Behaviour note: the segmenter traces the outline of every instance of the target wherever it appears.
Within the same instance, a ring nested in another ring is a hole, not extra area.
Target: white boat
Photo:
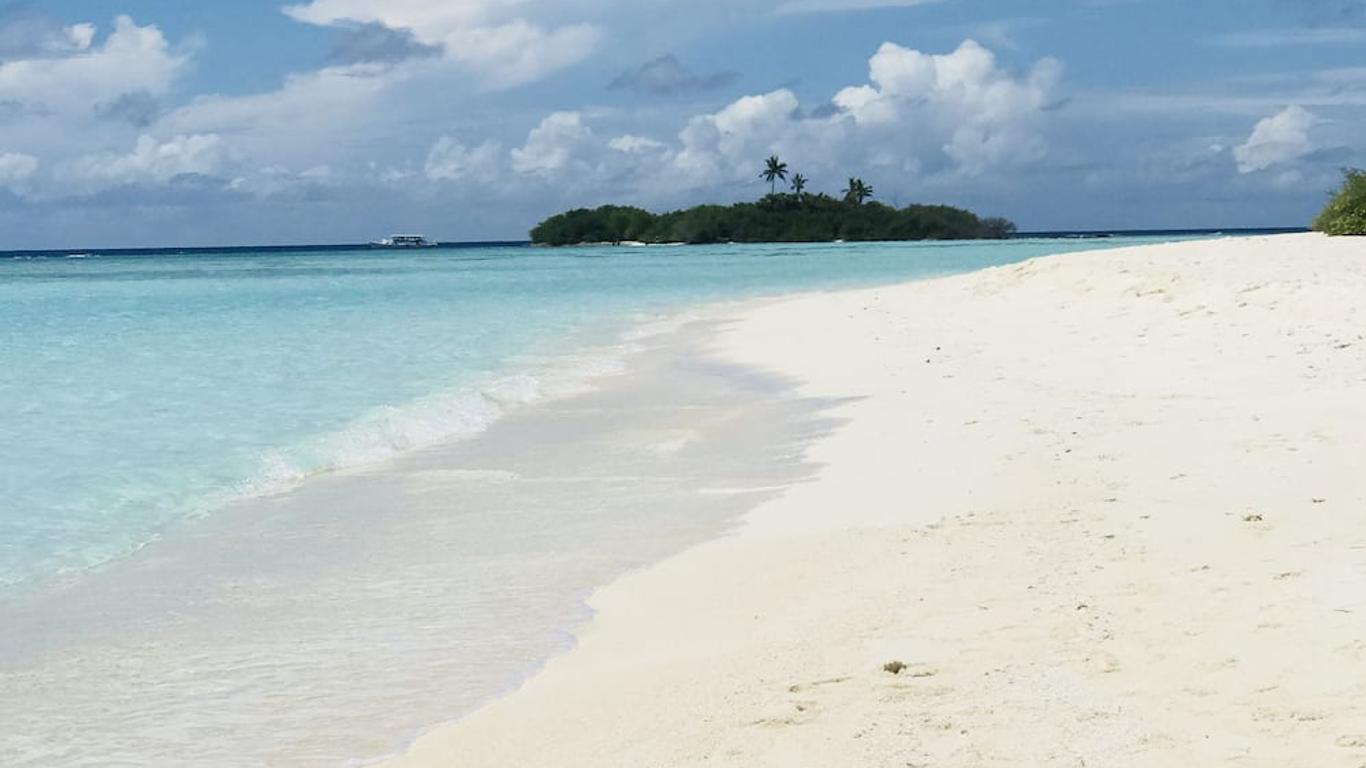
[[[397,234],[380,240],[370,242],[371,247],[376,248],[404,249],[419,248],[432,248],[437,247],[437,243],[427,240],[423,235],[403,234]]]

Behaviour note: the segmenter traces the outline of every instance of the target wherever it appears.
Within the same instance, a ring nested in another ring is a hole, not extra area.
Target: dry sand
[[[820,476],[755,509],[736,532],[616,582],[591,600],[598,613],[573,652],[555,660],[520,691],[420,740],[395,766],[784,766],[1366,766],[1366,311],[1366,242],[1297,235],[1188,243],[1054,257],[970,275],[879,289],[795,297],[746,308],[715,340],[719,354],[805,381],[804,395],[847,399],[831,412],[845,423],[810,450]],[[891,660],[908,665],[898,675],[883,670]]]

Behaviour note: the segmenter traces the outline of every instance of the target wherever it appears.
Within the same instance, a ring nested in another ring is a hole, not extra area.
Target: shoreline
[[[412,394],[410,399],[376,403],[329,427],[270,446],[227,482],[186,498],[176,511],[141,533],[137,541],[119,541],[89,555],[86,561],[8,578],[0,574],[0,593],[39,593],[71,583],[127,558],[182,527],[243,501],[274,495],[335,472],[362,471],[422,449],[474,436],[508,410],[582,390],[592,378],[614,370],[642,332],[648,335],[696,318],[724,315],[728,307],[807,293],[886,283],[886,275],[874,274],[851,280],[852,286],[768,286],[741,296],[710,296],[665,301],[634,312],[610,314],[537,341],[500,363],[498,368],[459,383]],[[1010,241],[924,241],[905,243],[857,243],[848,247],[880,247],[885,251],[901,246],[921,255],[950,248],[1010,247]],[[966,265],[941,256],[925,275],[913,279],[980,268],[979,257],[968,257]],[[1080,248],[1076,241],[1044,240],[1030,244],[1035,252]],[[746,246],[762,252],[763,244]]]
[[[1351,299],[1366,288],[1366,262],[1349,241],[1294,235],[1205,241],[1069,254],[897,286],[791,296],[740,312],[712,342],[729,359],[801,380],[801,395],[843,401],[830,414],[848,422],[809,449],[819,476],[748,512],[738,529],[597,590],[577,645],[512,694],[421,738],[389,768],[455,765],[620,765],[1039,764],[1161,764],[1241,760],[1268,766],[1313,756],[1316,765],[1366,757],[1362,683],[1366,650],[1360,640],[1366,577],[1366,524],[1340,518],[1366,501],[1366,490],[1350,481],[1352,449],[1366,449],[1343,413],[1366,415],[1366,364]],[[1330,675],[1286,653],[1300,646],[1334,658]],[[900,675],[882,670],[891,661],[908,665]]]
[[[90,562],[11,582],[0,580],[0,605],[7,599],[24,600],[63,591],[139,555],[142,550],[176,537],[184,528],[236,509],[295,491],[308,484],[343,474],[379,472],[414,455],[473,439],[508,414],[593,390],[597,382],[621,374],[628,358],[641,352],[640,343],[675,332],[693,319],[684,307],[632,319],[614,318],[602,324],[582,327],[511,356],[502,369],[470,382],[430,392],[411,400],[370,408],[337,427],[270,450],[258,458],[254,470],[227,486],[188,503],[179,515],[120,550],[94,556]],[[309,453],[315,464],[296,464],[300,453]],[[454,413],[460,418],[442,422],[441,417]]]
[[[95,755],[123,754],[144,765],[173,760],[218,765],[327,765],[384,760],[441,722],[508,694],[573,645],[572,629],[592,617],[586,601],[596,587],[725,531],[749,505],[805,471],[793,446],[819,427],[803,400],[785,395],[788,383],[695,352],[709,317],[682,309],[666,318],[646,319],[622,334],[623,366],[570,391],[511,409],[480,434],[366,467],[316,476],[286,492],[242,501],[68,587],[0,602],[14,629],[0,643],[0,718],[15,726],[0,743],[7,765],[48,765],[46,745],[64,743],[65,722],[95,723],[117,714],[119,729],[87,728],[80,747]],[[158,743],[166,723],[190,723],[205,736],[191,744]]]

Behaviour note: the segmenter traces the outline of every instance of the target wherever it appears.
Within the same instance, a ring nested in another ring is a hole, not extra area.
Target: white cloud
[[[588,56],[600,41],[600,33],[590,25],[573,25],[550,31],[518,20],[506,24],[460,30],[446,37],[447,57],[482,72],[486,79],[485,85],[495,88],[510,87],[537,80],[548,74],[579,62]]]
[[[377,23],[393,29],[409,30],[420,43],[442,47],[444,59],[480,75],[485,85],[492,88],[505,88],[533,81],[585,59],[602,39],[599,29],[587,24],[574,24],[552,29],[537,25],[511,12],[527,4],[522,0],[451,0],[444,2],[429,0],[313,0],[309,3],[286,7],[284,12],[299,21],[319,26],[338,26],[357,23]]]
[[[685,179],[695,184],[713,183],[732,176],[737,166],[747,168],[757,157],[795,147],[799,125],[796,119],[799,101],[790,90],[783,89],[766,94],[743,97],[716,113],[693,117],[679,135],[681,146],[672,163]]]
[[[454,96],[533,80],[585,57],[598,39],[598,31],[585,25],[547,27],[517,16],[530,7],[519,0],[319,0],[285,9],[301,22],[347,30],[368,22],[411,32],[412,45],[423,56],[337,59],[340,63],[286,76],[277,89],[243,95],[204,94],[167,110],[176,82],[190,67],[193,48],[172,45],[157,26],[142,26],[121,15],[104,37],[89,23],[66,25],[36,11],[23,17],[23,25],[0,28],[0,79],[0,117],[4,117],[5,150],[47,160],[51,172],[30,184],[41,197],[79,196],[121,185],[165,183],[185,175],[213,176],[236,190],[275,195],[292,187],[315,189],[326,181],[308,169],[329,166],[329,178],[377,178],[365,163],[390,161],[413,146],[394,142],[395,131],[417,120],[431,120],[432,99],[414,98],[420,90]],[[479,179],[500,151],[495,145],[467,149],[463,158],[449,145],[429,158],[428,177],[445,181],[458,174]]]
[[[521,195],[629,195],[650,200],[697,190],[758,184],[755,160],[776,152],[807,174],[830,180],[847,173],[947,178],[1038,158],[1045,151],[1042,126],[1061,68],[1049,59],[1020,75],[1000,68],[991,52],[971,40],[948,54],[929,54],[887,43],[870,58],[868,82],[840,90],[827,104],[804,107],[788,89],[743,97],[713,112],[692,116],[673,137],[597,131],[585,112],[553,112],[529,131],[524,142],[510,149],[495,141],[448,135],[427,144],[425,157],[413,158],[414,144],[395,145],[395,131],[426,120],[439,136],[450,128],[435,122],[420,94],[468,81],[466,66],[493,67],[484,76],[503,83],[539,76],[583,54],[584,46],[540,45],[576,28],[536,25],[521,19],[544,0],[476,0],[435,4],[429,0],[318,0],[286,9],[297,20],[326,26],[374,23],[409,31],[420,45],[440,46],[443,55],[340,64],[289,76],[277,90],[239,96],[203,95],[135,126],[126,123],[54,138],[45,149],[14,142],[6,148],[35,160],[23,184],[45,198],[85,195],[122,186],[166,184],[191,175],[243,193],[267,196],[423,178],[448,190],[506,178],[505,188]],[[173,49],[159,30],[121,17],[102,43],[78,24],[62,34],[83,52],[73,56],[16,61],[0,65],[0,99],[21,89],[31,98],[66,99],[58,108],[83,114],[123,93],[168,94],[190,55]],[[50,172],[38,179],[37,157]]]
[[[598,33],[582,25],[550,29],[531,24],[511,14],[524,9],[518,0],[385,0],[319,0],[286,8],[284,13],[301,22],[353,32],[360,24],[401,31],[393,39],[421,55],[337,56],[334,64],[311,71],[289,74],[275,90],[243,95],[206,94],[164,114],[144,129],[153,137],[216,135],[238,156],[249,159],[232,182],[232,188],[256,194],[281,194],[292,188],[317,190],[321,180],[300,170],[327,165],[333,179],[349,176],[359,184],[414,175],[392,167],[398,152],[412,151],[412,145],[395,141],[395,135],[412,132],[412,122],[432,120],[433,92],[453,100],[479,89],[503,87],[532,80],[585,56]],[[432,181],[488,180],[492,167],[503,163],[502,151],[495,143],[469,148],[453,138],[436,142],[419,172]],[[389,171],[375,170],[388,163]]]
[[[380,71],[376,66],[360,64],[289,76],[278,90],[242,96],[205,95],[164,116],[154,127],[162,135],[215,133],[233,137],[234,144],[258,159],[263,166],[286,163],[302,167],[327,162],[334,157],[338,147],[354,141],[370,122],[387,120],[391,115],[377,103],[404,75],[398,72]]]
[[[0,61],[0,102],[6,113],[4,131],[7,154],[0,155],[0,182],[25,196],[51,198],[83,193],[118,183],[115,178],[131,171],[138,162],[152,162],[148,146],[142,142],[125,158],[109,148],[126,145],[137,137],[132,121],[124,119],[130,106],[139,106],[149,116],[155,112],[158,99],[168,94],[189,66],[190,50],[172,46],[157,26],[141,26],[127,16],[117,17],[107,35],[97,44],[97,27],[88,23],[65,25],[36,11],[26,11],[0,28],[0,46],[10,53]],[[52,169],[40,176],[40,169]]]
[[[96,105],[127,94],[142,93],[161,94],[167,92],[188,61],[186,54],[173,51],[160,30],[154,26],[139,26],[128,16],[116,18],[113,30],[100,47],[91,48],[95,30],[91,24],[81,24],[64,28],[62,45],[50,44],[50,55],[0,62],[0,102],[18,103],[27,116],[70,119],[94,118]]]
[[[527,9],[520,0],[384,0],[319,0],[286,8],[284,13],[301,22],[338,29],[343,34],[365,24],[398,31],[403,45],[422,54],[406,57],[401,55],[336,57],[336,64],[287,76],[278,89],[248,95],[203,95],[165,114],[145,129],[152,136],[218,135],[253,166],[238,177],[234,188],[266,195],[283,192],[291,185],[317,189],[317,181],[299,170],[328,164],[337,178],[349,175],[359,182],[383,181],[394,174],[375,171],[379,165],[393,165],[399,151],[410,152],[413,146],[395,141],[395,134],[410,133],[414,122],[433,121],[431,94],[436,92],[453,101],[481,89],[498,88],[533,80],[585,56],[597,38],[597,32],[580,24],[553,29],[531,24],[514,14]],[[431,146],[426,163],[418,171],[433,181],[453,181],[460,178],[485,180],[502,151],[494,144],[469,148],[453,139]]]
[[[88,23],[79,23],[66,28],[65,33],[49,43],[49,50],[75,52],[88,50],[92,44],[96,29],[95,25]]]
[[[741,99],[714,114],[694,117],[680,134],[681,147],[673,162],[682,175],[698,183],[739,180],[756,158],[774,151],[805,167],[820,171],[884,167],[908,174],[977,174],[995,166],[1019,164],[1039,159],[1046,149],[1041,128],[1062,72],[1059,63],[1045,58],[1024,76],[1014,76],[998,66],[992,53],[970,40],[951,53],[933,56],[887,42],[869,61],[869,83],[839,90],[827,108],[803,117],[796,95],[786,89]]]
[[[424,168],[424,175],[431,181],[490,181],[497,177],[502,158],[502,147],[491,140],[471,149],[454,137],[442,137],[431,147]]]
[[[473,148],[454,138],[440,139],[428,154],[425,173],[429,179],[446,181],[506,174],[514,186],[521,182],[541,189],[551,179],[559,190],[653,199],[700,189],[758,184],[757,161],[774,152],[805,173],[832,180],[851,173],[943,179],[976,175],[994,167],[1033,162],[1045,153],[1044,124],[1060,75],[1060,65],[1046,58],[1024,75],[1013,75],[998,66],[990,52],[970,40],[951,53],[934,56],[887,43],[871,58],[869,83],[840,90],[831,103],[816,111],[804,110],[796,94],[787,88],[740,98],[715,112],[691,117],[671,142],[629,133],[607,138],[596,132],[581,112],[555,112],[530,131],[524,144],[505,153],[489,142]]]
[[[629,154],[643,154],[656,153],[667,150],[668,146],[664,143],[650,138],[628,134],[614,138],[607,143],[610,149]]]
[[[177,136],[163,142],[146,135],[140,137],[130,152],[87,155],[66,162],[58,170],[58,177],[89,193],[120,186],[153,183],[165,183],[184,176],[217,176],[223,172],[227,164],[227,151],[221,136],[200,134]]]
[[[535,128],[531,130],[524,145],[511,151],[512,169],[523,174],[547,176],[575,168],[585,169],[592,164],[601,147],[594,133],[583,123],[582,115],[576,112],[557,112],[548,116]]]
[[[1038,118],[1048,108],[1061,75],[1061,65],[1053,59],[1043,59],[1024,77],[1015,77],[998,66],[992,53],[970,39],[950,54],[927,54],[890,43],[884,44],[870,60],[870,85],[847,88],[836,95],[833,102],[858,125],[874,129],[889,127],[908,133],[912,143],[917,132],[939,142],[942,152],[964,170],[975,173],[995,165],[1035,159],[1043,153],[1043,142],[1035,129]]]
[[[430,0],[314,0],[306,3],[285,7],[284,12],[297,20],[316,25],[330,25],[343,20],[380,23],[390,27],[411,29],[427,43],[438,43],[443,35],[456,28],[475,25],[485,20],[493,9],[514,4],[508,0],[448,0],[441,2]]]
[[[1259,121],[1247,141],[1233,150],[1240,174],[1248,174],[1305,157],[1316,150],[1310,135],[1311,131],[1320,121],[1314,114],[1299,106],[1291,106],[1277,114]]]
[[[19,153],[0,153],[0,184],[12,188],[18,183],[27,180],[37,172],[40,164],[38,159],[30,155]]]

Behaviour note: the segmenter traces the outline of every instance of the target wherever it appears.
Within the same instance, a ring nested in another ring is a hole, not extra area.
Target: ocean
[[[651,360],[652,343],[684,328],[694,306],[795,292],[873,285],[969,271],[1047,254],[1154,242],[1152,238],[541,250],[511,245],[392,252],[340,249],[0,256],[0,627],[0,687],[7,691],[0,759],[4,765],[357,765],[392,751],[421,730],[508,689],[565,644],[592,586],[717,531],[763,493],[716,493],[704,512],[677,503],[700,477],[720,489],[800,476],[800,461],[772,462],[755,429],[796,451],[818,421],[818,406],[788,411],[788,385],[665,356],[656,360],[656,387],[594,391],[593,380]],[[715,417],[703,428],[676,421],[675,405]],[[521,413],[557,399],[581,405],[518,420]],[[737,403],[748,404],[753,422],[737,422]],[[727,445],[751,451],[737,464]]]

